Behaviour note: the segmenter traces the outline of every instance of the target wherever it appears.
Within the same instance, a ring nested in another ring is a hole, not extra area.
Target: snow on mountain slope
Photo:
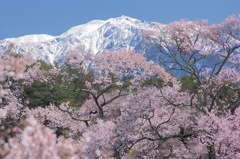
[[[52,40],[56,37],[50,35],[44,34],[35,34],[31,35],[28,35],[17,38],[10,38],[3,40],[6,41],[13,43],[32,43],[43,42],[51,40]]]
[[[22,37],[16,38],[11,38],[0,41],[0,49],[6,51],[12,42],[14,45],[14,52],[21,54],[30,54],[36,59],[42,59],[48,62],[53,64],[55,61],[62,62],[67,54],[69,50],[73,49],[80,45],[84,45],[89,52],[90,53],[96,54],[104,52],[106,50],[116,50],[125,48],[128,49],[134,49],[139,52],[146,53],[142,45],[144,41],[139,34],[144,30],[153,29],[156,23],[142,21],[132,18],[126,16],[122,16],[117,18],[112,18],[105,21],[99,20],[95,20],[85,24],[73,27],[64,33],[58,36],[54,36],[42,34],[38,35],[27,35]]]
[[[60,37],[62,37],[65,38],[63,37],[74,36],[72,37],[77,36],[88,36],[86,35],[90,34],[95,31],[100,27],[105,24],[105,21],[97,20],[93,20],[95,21],[92,21],[86,24],[77,26],[71,28],[67,31],[59,36]]]

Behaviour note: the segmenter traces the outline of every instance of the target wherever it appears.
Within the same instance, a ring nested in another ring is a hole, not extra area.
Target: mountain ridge
[[[94,20],[84,24],[72,27],[65,32],[57,36],[54,36],[46,34],[38,34],[26,35],[21,37],[15,38],[8,38],[0,41],[0,48],[5,52],[13,42],[14,46],[13,51],[20,54],[30,54],[33,58],[37,59],[41,59],[46,61],[52,64],[56,61],[61,63],[70,50],[73,49],[79,45],[83,45],[91,53],[96,54],[104,52],[106,50],[131,49],[144,54],[148,54],[143,46],[144,40],[139,34],[144,30],[149,30],[154,29],[154,26],[160,23],[152,22],[148,22],[141,20],[136,19],[126,16],[122,16],[115,18],[111,18],[107,20]]]

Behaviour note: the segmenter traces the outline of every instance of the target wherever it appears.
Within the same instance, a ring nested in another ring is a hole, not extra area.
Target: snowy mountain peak
[[[117,22],[117,23],[121,22],[128,23],[135,23],[139,21],[140,20],[136,19],[126,16],[122,15],[122,16],[116,18],[112,18],[107,21],[109,22],[113,22],[111,23]]]
[[[65,37],[73,35],[73,36],[82,34],[86,35],[94,31],[100,27],[107,22],[100,20],[93,20],[95,21],[91,21],[85,24],[76,26],[69,29],[69,30],[59,36],[61,37]]]
[[[102,20],[94,20],[82,25],[79,25],[71,28],[67,31],[59,36],[61,37],[65,37],[73,35],[73,36],[80,35],[86,35],[90,34],[90,33],[95,31],[104,25],[134,25],[139,22],[140,22],[139,20],[126,16],[123,15],[123,16],[115,18],[112,18],[104,21]]]
[[[155,23],[147,22],[136,19],[126,16],[120,16],[122,17],[113,18],[106,20],[94,20],[89,22],[85,24],[79,25],[71,28],[62,34],[58,36],[53,36],[44,34],[36,35],[27,35],[22,37],[16,38],[11,38],[0,41],[0,49],[4,51],[7,50],[10,45],[10,43],[14,43],[14,52],[21,54],[30,54],[36,59],[42,59],[48,62],[53,64],[55,61],[62,62],[69,51],[75,48],[80,45],[84,45],[87,50],[91,53],[97,54],[102,53],[106,50],[131,49],[147,54],[146,48],[143,47],[144,40],[139,34],[144,30],[149,30],[154,28]]]

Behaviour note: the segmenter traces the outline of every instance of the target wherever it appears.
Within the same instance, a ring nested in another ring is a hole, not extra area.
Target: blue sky
[[[186,18],[192,20],[207,19],[211,23],[221,23],[227,16],[240,13],[240,0],[147,0],[72,0],[0,0],[0,40],[12,37],[17,37],[29,34],[43,34],[58,35],[66,31],[71,27],[89,22],[89,21],[97,19],[105,20],[109,18],[119,17],[119,16],[124,15],[143,20],[150,21],[154,21],[166,24],[175,21]]]

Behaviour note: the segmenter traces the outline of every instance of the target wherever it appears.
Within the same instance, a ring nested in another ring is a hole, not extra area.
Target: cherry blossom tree
[[[144,157],[153,158],[157,158],[172,157],[176,155],[184,157],[184,155],[191,156],[191,154],[184,152],[188,150],[184,145],[184,142],[194,137],[193,127],[195,124],[191,118],[196,110],[191,106],[189,94],[178,92],[181,88],[177,83],[173,87],[167,86],[159,90],[155,88],[149,88],[137,93],[130,94],[122,104],[121,111],[121,116],[117,120],[117,125],[115,142],[114,145],[119,154],[130,154],[138,158]],[[171,147],[174,145],[179,145],[176,147]],[[182,151],[182,154],[178,153]]]
[[[98,109],[100,118],[104,118],[104,114],[103,107],[120,97],[126,95],[128,91],[130,91],[133,89],[137,89],[143,81],[149,78],[158,78],[164,81],[165,83],[170,82],[175,82],[175,78],[174,78],[169,74],[164,71],[160,66],[151,61],[148,62],[143,56],[142,54],[137,53],[133,51],[125,50],[120,50],[113,52],[107,52],[103,54],[98,55],[94,58],[93,65],[94,74],[95,80],[91,83],[87,83],[88,89],[82,89],[82,90],[90,93],[94,100]],[[115,91],[117,95],[114,95],[110,98],[106,99],[108,98],[104,95],[111,91]],[[101,86],[97,90],[93,89],[95,84]]]
[[[202,145],[198,145],[200,146],[204,146],[208,148],[209,150],[209,158],[239,158],[240,156],[240,141],[239,137],[240,133],[239,128],[240,130],[239,121],[239,107],[238,107],[233,115],[229,112],[226,114],[220,114],[213,112],[211,112],[207,115],[200,115],[197,121],[198,125],[197,130],[198,128],[198,137]]]
[[[218,87],[213,91],[208,93],[212,96],[211,100],[211,104],[209,110],[213,109],[213,104],[216,100],[220,98],[225,106],[233,112],[234,112],[236,108],[240,105],[239,88],[238,84],[239,82],[239,69],[238,62],[239,64],[240,41],[240,21],[239,17],[235,16],[231,16],[227,18],[223,23],[209,26],[207,32],[205,33],[207,38],[213,43],[214,49],[213,54],[217,54],[220,57],[218,61],[214,63],[214,65],[211,70],[211,72],[208,68],[208,76],[209,81],[213,83],[217,83]],[[235,92],[234,94],[230,94],[235,98],[230,98],[231,102],[220,97],[227,92]]]
[[[21,138],[19,140],[17,137],[11,138],[8,145],[7,145],[9,153],[4,157],[7,159],[15,158],[19,159],[26,158],[30,159],[31,158],[65,158],[84,158],[81,154],[82,150],[81,151],[82,146],[70,139],[66,139],[62,138],[57,141],[56,137],[55,136],[51,130],[38,123],[33,117],[31,117],[26,120],[27,125],[23,130],[21,134]]]
[[[215,107],[221,103],[229,108],[233,111],[239,104],[239,98],[235,99],[235,102],[230,103],[222,100],[221,96],[227,91],[240,89],[236,85],[239,81],[238,75],[239,69],[238,65],[239,61],[238,60],[240,44],[239,37],[240,27],[240,21],[238,17],[234,16],[229,16],[222,24],[210,25],[205,21],[195,21],[195,22],[184,20],[174,22],[160,28],[159,29],[159,35],[154,32],[146,33],[146,37],[157,44],[160,52],[160,61],[163,66],[174,74],[180,73],[181,74],[186,74],[194,78],[197,88],[195,93],[199,100],[199,108],[201,107],[202,111],[210,111]]]

